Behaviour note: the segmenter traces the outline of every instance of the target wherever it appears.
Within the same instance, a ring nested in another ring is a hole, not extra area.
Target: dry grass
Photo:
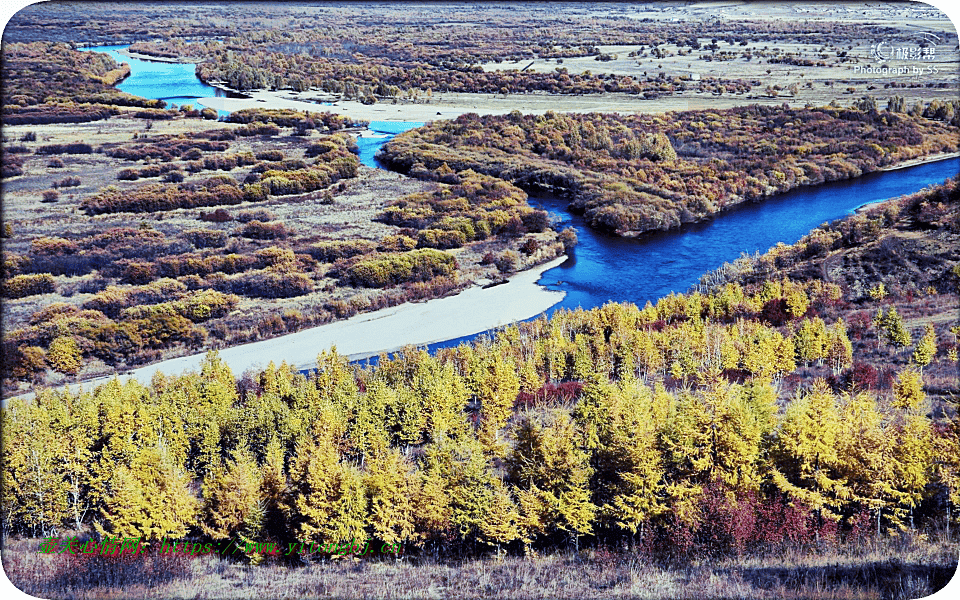
[[[957,568],[957,544],[906,536],[876,544],[810,552],[792,551],[764,557],[730,558],[715,562],[663,567],[635,555],[596,551],[525,558],[483,559],[445,564],[408,557],[396,561],[351,559],[298,567],[237,565],[217,556],[161,560],[157,555],[112,565],[67,563],[61,556],[37,554],[38,540],[18,540],[8,544],[3,554],[6,574],[20,589],[39,597],[92,598],[257,598],[376,598],[380,599],[499,598],[521,600],[540,598],[744,598],[890,599],[923,597],[945,586]]]

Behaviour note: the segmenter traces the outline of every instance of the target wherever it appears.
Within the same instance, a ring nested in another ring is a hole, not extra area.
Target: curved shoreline
[[[561,301],[566,292],[551,290],[537,284],[543,273],[563,263],[568,257],[564,255],[548,262],[512,275],[505,284],[487,287],[479,283],[455,295],[417,303],[409,303],[357,315],[348,319],[265,340],[228,347],[217,352],[236,377],[250,368],[264,368],[271,362],[278,364],[284,361],[300,370],[314,368],[318,354],[335,346],[340,354],[355,360],[399,350],[407,346],[423,346],[483,332],[534,317]],[[95,378],[64,386],[73,392],[92,389],[116,377],[121,381],[134,379],[148,385],[156,372],[174,375],[198,369],[207,352],[165,360],[123,373]],[[32,398],[34,391],[3,399],[3,406],[11,398]]]

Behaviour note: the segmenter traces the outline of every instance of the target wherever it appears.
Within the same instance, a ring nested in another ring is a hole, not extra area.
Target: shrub
[[[406,235],[400,234],[387,236],[381,241],[379,249],[385,252],[403,252],[411,250],[417,247],[417,240]]]
[[[313,258],[318,261],[326,263],[331,263],[341,259],[350,258],[355,256],[372,252],[376,249],[376,244],[369,240],[358,239],[356,240],[351,240],[320,242],[313,244],[306,249],[306,252]]]
[[[184,237],[198,249],[205,248],[219,248],[224,246],[226,242],[227,236],[226,232],[217,230],[201,228],[202,229],[192,229],[184,232]]]
[[[283,239],[287,237],[288,233],[283,223],[279,222],[263,222],[255,220],[248,223],[241,229],[240,234],[244,237],[261,240]]]
[[[345,278],[351,285],[365,287],[384,287],[414,281],[426,281],[436,276],[453,274],[457,267],[454,257],[446,253],[431,249],[419,249],[404,253],[380,255],[361,261],[346,269]]]
[[[276,219],[276,215],[267,209],[259,208],[261,209],[246,210],[240,211],[237,216],[237,221],[244,223],[248,223],[255,220],[264,221],[271,221]]]
[[[519,264],[519,254],[512,250],[506,250],[495,258],[494,262],[500,272],[505,273],[515,272]]]
[[[53,184],[53,188],[76,187],[81,185],[81,181],[79,177],[66,177]]]
[[[77,253],[80,249],[79,245],[75,242],[64,238],[54,237],[40,237],[31,241],[31,250],[33,254],[40,256],[60,256],[73,254]]]
[[[51,189],[45,190],[42,194],[42,202],[47,203],[51,203],[59,201],[60,193],[56,190]]]
[[[559,232],[559,241],[563,244],[565,251],[569,253],[577,244],[578,242],[576,231],[573,227],[568,227]]]
[[[7,153],[2,153],[2,172],[0,172],[0,177],[4,178],[17,176],[23,174],[23,158]]]
[[[122,269],[120,278],[122,282],[136,285],[150,283],[156,276],[156,269],[153,263],[141,261],[130,261],[126,259],[117,263]]]
[[[534,238],[529,238],[521,245],[521,252],[527,256],[531,256],[539,250],[541,244]]]
[[[55,282],[52,275],[48,273],[34,274],[17,275],[5,280],[2,285],[3,297],[11,299],[17,299],[40,294],[51,293],[55,291]]]
[[[36,149],[36,154],[41,155],[68,154],[89,154],[93,153],[93,147],[89,144],[76,142],[68,144],[54,144],[41,146]]]
[[[199,219],[203,221],[221,223],[233,220],[233,218],[227,210],[219,208],[214,211],[208,213],[200,210]]]
[[[76,375],[82,363],[82,358],[80,348],[77,342],[73,337],[67,336],[61,336],[56,338],[51,342],[47,352],[46,357],[52,367],[60,372],[72,375]]]
[[[432,229],[426,229],[419,232],[417,242],[418,247],[425,248],[451,249],[463,246],[467,242],[466,237],[462,231],[454,230]]]
[[[59,158],[54,157],[46,164],[50,168],[64,168],[64,162]]]
[[[295,297],[311,293],[314,289],[312,280],[306,275],[302,273],[283,273],[269,269],[249,273],[235,281],[234,291],[250,297],[279,298]]]
[[[257,152],[255,156],[257,160],[266,161],[276,162],[284,160],[285,156],[283,152],[279,150],[266,150],[268,151]]]
[[[203,290],[177,302],[176,307],[180,314],[195,323],[225,316],[234,308],[239,300],[237,296],[230,294],[226,294],[213,290]]]

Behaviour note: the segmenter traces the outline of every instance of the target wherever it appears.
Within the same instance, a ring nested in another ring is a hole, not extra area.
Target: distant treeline
[[[590,225],[625,235],[670,228],[708,217],[733,204],[759,199],[800,186],[860,176],[900,161],[942,151],[954,151],[960,145],[954,128],[942,122],[899,112],[832,107],[796,109],[755,105],[718,111],[707,110],[653,115],[571,114],[521,115],[518,111],[502,116],[466,115],[400,134],[383,147],[379,157],[394,169],[423,178],[440,178],[440,168],[467,169],[500,177],[530,191],[555,193],[569,198],[573,210],[583,212]],[[958,118],[960,103],[948,104],[942,113],[945,120]]]

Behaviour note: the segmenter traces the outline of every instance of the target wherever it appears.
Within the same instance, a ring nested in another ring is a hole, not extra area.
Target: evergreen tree
[[[936,340],[936,334],[932,324],[927,324],[922,337],[919,341],[915,350],[911,358],[911,362],[919,367],[919,372],[922,378],[923,368],[929,365],[936,354],[937,349]]]
[[[261,481],[256,463],[249,451],[242,447],[234,451],[232,462],[210,474],[203,485],[204,505],[203,509],[204,517],[201,528],[205,534],[216,540],[225,540],[235,536],[245,541],[262,540],[261,534],[264,521],[264,503],[261,498]]]
[[[414,483],[411,467],[399,451],[392,449],[384,449],[370,460],[365,479],[365,487],[368,500],[370,532],[374,538],[388,544],[405,543],[411,540],[414,534]]]
[[[183,469],[172,463],[162,447],[150,446],[137,450],[129,466],[120,465],[106,483],[107,493],[96,528],[103,535],[126,537],[141,537],[146,540],[156,541],[165,537],[183,538],[196,521],[198,502],[188,489],[189,479]]]
[[[522,521],[530,529],[525,537],[529,537],[531,533],[551,534],[565,531],[577,546],[580,536],[591,533],[597,507],[590,501],[589,482],[592,471],[589,465],[589,456],[576,444],[579,437],[568,414],[560,410],[553,410],[539,418],[529,414],[516,428],[516,444],[508,462],[509,478],[517,490]]]

